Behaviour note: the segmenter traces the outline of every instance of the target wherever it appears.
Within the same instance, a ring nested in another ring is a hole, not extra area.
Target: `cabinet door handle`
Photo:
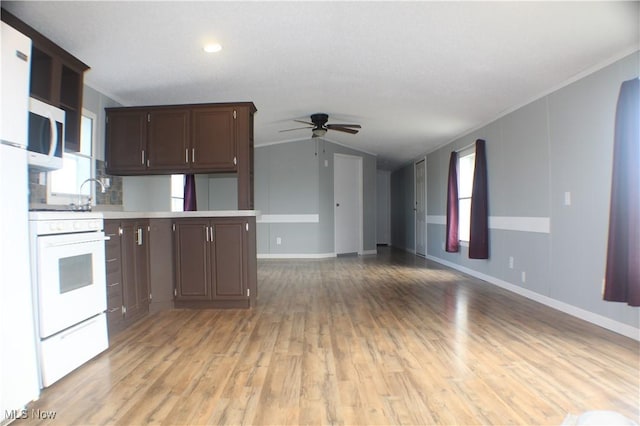
[[[192,148],[192,163],[195,163],[195,148]]]
[[[214,225],[213,225],[210,227],[211,231],[211,242],[215,242],[214,237]]]
[[[145,152],[143,149],[141,152],[141,163],[144,167],[145,163]]]
[[[185,150],[185,163],[188,163],[189,162],[188,149],[187,147]]]
[[[137,232],[137,241],[136,241],[139,246],[143,245],[143,229],[140,227],[139,227],[136,232]]]
[[[209,227],[207,226],[205,228],[206,240],[207,244],[209,241]]]

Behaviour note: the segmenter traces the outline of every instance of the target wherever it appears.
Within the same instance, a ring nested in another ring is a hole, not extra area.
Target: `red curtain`
[[[458,230],[459,224],[458,220],[459,216],[458,197],[458,187],[457,168],[458,156],[456,151],[452,152],[450,157],[448,181],[447,194],[446,230],[446,243],[445,248],[447,252],[459,252],[459,235]]]
[[[476,140],[475,155],[475,161],[471,204],[470,223],[469,258],[474,259],[488,259],[489,255],[488,205],[488,196],[487,173],[486,154],[485,141],[481,139]]]
[[[615,126],[613,170],[607,260],[605,282],[604,300],[621,302],[625,302],[632,306],[640,306],[640,123],[640,82],[637,78],[623,83],[621,87],[617,105]]]
[[[196,195],[196,191],[195,178],[193,174],[186,174],[184,182],[184,192],[183,211],[197,211]]]

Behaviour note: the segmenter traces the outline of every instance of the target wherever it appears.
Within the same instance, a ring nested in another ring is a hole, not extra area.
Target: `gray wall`
[[[427,158],[428,188],[428,255],[479,272],[541,295],[636,328],[640,327],[639,310],[621,303],[603,302],[602,294],[607,242],[615,109],[621,82],[638,76],[640,54],[637,52],[527,105],[429,154]],[[466,246],[457,254],[446,253],[443,247],[445,238],[446,190],[448,159],[451,152],[474,142],[478,137],[487,140],[490,228],[490,260],[469,260]],[[394,173],[392,177],[392,191],[412,186],[414,180],[406,170],[410,165]],[[550,221],[550,226],[547,232],[530,232],[525,229],[531,217]],[[398,223],[393,229],[402,235],[394,240],[401,247],[413,249],[413,241],[403,236],[413,231]],[[395,218],[407,217],[402,196],[394,195],[400,202],[393,205]],[[512,229],[499,223],[505,218],[517,224]],[[565,205],[565,192],[570,192],[571,204]],[[514,257],[514,268],[509,268],[509,257]]]
[[[334,253],[333,167],[333,154],[338,153],[363,157],[363,246],[365,251],[374,251],[376,247],[376,157],[317,138],[260,147],[255,148],[255,206],[264,215],[318,215],[318,221],[311,223],[271,223],[263,222],[258,224],[258,255],[310,255],[328,255]],[[276,244],[278,236],[281,240],[281,245]]]
[[[164,175],[160,176],[127,176],[123,177],[123,211],[171,211],[171,180],[170,175]]]
[[[83,91],[83,107],[97,115],[96,129],[97,135],[96,145],[94,147],[95,157],[99,160],[105,160],[105,155],[106,117],[105,108],[122,106],[119,103],[94,89],[84,84]]]

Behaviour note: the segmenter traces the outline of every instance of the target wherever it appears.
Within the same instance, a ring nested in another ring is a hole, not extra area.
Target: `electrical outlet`
[[[521,274],[522,282],[523,283],[527,282],[526,281],[526,272],[524,271],[523,270]]]
[[[282,241],[281,237],[276,237],[276,243],[277,245],[281,245]]]
[[[511,256],[509,258],[509,268],[512,269],[514,268],[514,258],[515,257]]]
[[[324,167],[328,167],[328,161],[326,158],[324,161]]]
[[[570,206],[571,204],[571,192],[567,191],[564,194],[564,205],[566,206]]]

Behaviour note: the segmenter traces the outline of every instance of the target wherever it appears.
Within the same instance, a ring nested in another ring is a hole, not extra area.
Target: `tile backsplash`
[[[123,203],[123,178],[120,176],[114,176],[106,174],[105,169],[105,162],[101,160],[96,160],[96,178],[101,179],[106,178],[110,179],[110,186],[104,194],[100,190],[96,190],[96,205],[116,205],[121,206]]]
[[[121,176],[112,176],[105,173],[105,165],[104,161],[96,160],[96,168],[95,177],[99,179],[107,178],[110,179],[110,187],[103,193],[96,187],[96,205],[122,206],[123,194],[122,184],[123,180]],[[46,180],[49,175],[29,167],[29,205],[46,204]]]

